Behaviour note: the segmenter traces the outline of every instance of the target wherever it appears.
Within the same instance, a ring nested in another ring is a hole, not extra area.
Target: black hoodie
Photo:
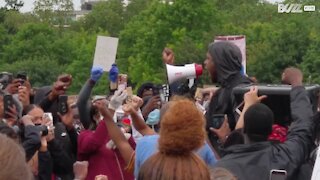
[[[208,51],[212,58],[214,62],[216,71],[216,78],[218,83],[221,87],[212,98],[209,105],[209,109],[207,110],[206,117],[207,121],[210,121],[212,119],[212,115],[217,114],[227,114],[228,118],[229,126],[232,130],[234,129],[236,124],[235,111],[236,104],[232,92],[233,88],[241,84],[250,84],[251,80],[247,77],[241,73],[242,67],[242,57],[240,49],[233,43],[221,41],[222,42],[214,42],[209,45]],[[209,132],[209,138],[211,143],[220,155],[220,152],[218,138],[214,134]]]

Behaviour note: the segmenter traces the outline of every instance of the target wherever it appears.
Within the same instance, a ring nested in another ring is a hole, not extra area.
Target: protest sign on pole
[[[109,71],[113,63],[115,62],[118,44],[118,38],[102,36],[98,36],[97,38],[95,52],[94,57],[93,66],[100,66],[102,67],[104,71]]]
[[[242,59],[243,73],[246,74],[246,43],[245,36],[243,35],[231,35],[229,36],[216,36],[214,40],[214,42],[225,41],[231,42],[238,46],[240,49],[242,55]]]

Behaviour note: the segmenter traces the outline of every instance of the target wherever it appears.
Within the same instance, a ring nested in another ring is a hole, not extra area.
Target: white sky
[[[33,10],[33,6],[34,6],[33,4],[35,0],[21,0],[24,2],[24,6],[21,8],[21,12],[29,12]],[[79,10],[81,5],[80,1],[82,0],[73,0],[74,5],[74,9],[77,10]],[[0,0],[0,7],[1,7],[5,6],[6,2],[5,4],[5,0]]]
[[[21,0],[24,2],[24,6],[21,8],[21,12],[28,12],[32,11],[33,7],[33,4],[35,0]],[[73,0],[74,5],[74,9],[76,10],[80,10],[81,3],[79,2],[82,0]],[[5,0],[0,0],[0,7],[3,7],[5,4]],[[267,1],[274,2],[280,2],[284,0],[269,0]]]

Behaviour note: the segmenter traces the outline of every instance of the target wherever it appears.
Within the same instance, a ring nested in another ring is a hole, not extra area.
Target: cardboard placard
[[[115,63],[117,50],[118,44],[118,38],[102,36],[98,36],[97,39],[94,57],[93,66],[101,66],[105,72],[109,71],[113,63]]]

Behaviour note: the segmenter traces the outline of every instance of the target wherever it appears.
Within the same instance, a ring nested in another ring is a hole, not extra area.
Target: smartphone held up
[[[11,109],[14,105],[13,99],[12,95],[7,94],[7,96],[6,94],[3,98],[4,106],[4,118],[9,118],[11,117],[7,114],[11,112],[10,107]]]
[[[210,119],[207,122],[207,127],[209,128],[211,127],[216,129],[220,129],[220,128],[222,125],[225,119],[225,115],[223,114],[216,114],[212,115]]]
[[[68,96],[66,95],[61,95],[59,96],[58,105],[58,112],[62,115],[63,115],[67,114],[68,110]]]

